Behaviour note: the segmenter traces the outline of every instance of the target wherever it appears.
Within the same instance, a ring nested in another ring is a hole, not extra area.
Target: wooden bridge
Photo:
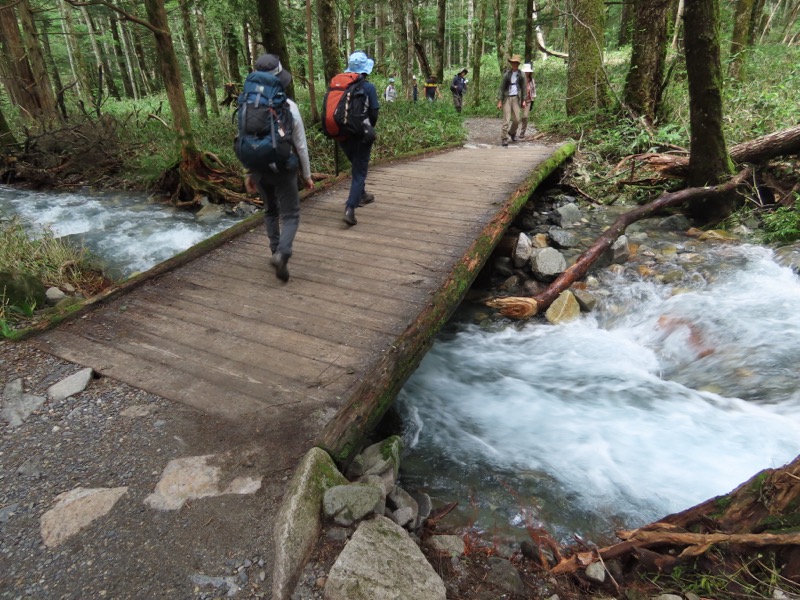
[[[133,282],[123,292],[97,303],[94,309],[36,338],[35,343],[49,352],[136,387],[208,412],[257,426],[270,451],[291,462],[314,444],[321,444],[340,460],[346,460],[390,404],[466,291],[532,190],[572,152],[572,147],[523,144],[510,147],[470,147],[371,169],[367,184],[377,202],[357,210],[358,225],[351,228],[342,223],[342,213],[349,186],[349,178],[304,200],[287,285],[277,280],[271,267],[265,231],[261,219],[238,228],[244,233],[219,237],[220,245],[202,254],[197,249]]]

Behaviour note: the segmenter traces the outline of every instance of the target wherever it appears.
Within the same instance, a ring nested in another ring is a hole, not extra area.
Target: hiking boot
[[[289,279],[289,273],[287,265],[289,259],[280,252],[277,252],[272,255],[270,262],[275,270],[276,277],[286,283]]]
[[[375,196],[365,190],[362,194],[358,207],[362,207],[375,201]]]
[[[501,144],[503,147],[507,147],[508,145],[508,141],[504,140],[503,140]]]
[[[525,132],[521,132],[518,136],[518,139],[521,141],[525,139]]]
[[[344,222],[350,226],[353,226],[357,224],[357,221],[355,216],[355,212],[354,208],[350,207],[346,207],[343,218]]]
[[[510,135],[510,138],[512,142],[515,142],[516,140],[516,136],[517,135],[514,134]]]

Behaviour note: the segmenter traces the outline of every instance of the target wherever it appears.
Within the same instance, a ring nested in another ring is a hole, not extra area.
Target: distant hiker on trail
[[[529,119],[529,114],[536,96],[536,84],[533,75],[532,63],[524,63],[520,70],[525,74],[527,81],[527,85],[523,94],[522,111],[519,138],[521,140],[525,138]]]
[[[265,54],[257,59],[254,72],[249,75],[239,100],[239,132],[236,145],[237,155],[248,170],[245,180],[246,190],[250,193],[258,193],[264,203],[266,228],[272,255],[270,262],[278,279],[286,283],[289,278],[288,261],[292,254],[292,246],[299,224],[300,202],[298,190],[298,166],[307,189],[314,190],[303,121],[297,105],[285,95],[285,89],[291,82],[291,74],[283,69],[277,55]],[[280,156],[269,154],[259,154],[258,143],[251,140],[254,134],[257,140],[265,139],[264,132],[272,144],[263,153],[274,153],[276,147],[285,149]],[[267,99],[279,108],[273,110],[271,118],[265,103]]]
[[[418,98],[418,81],[416,76],[412,76],[412,92],[413,102],[417,102]]]
[[[346,203],[343,220],[349,227],[357,224],[355,209],[374,202],[375,196],[367,192],[365,188],[371,149],[375,139],[375,126],[378,119],[379,103],[375,86],[365,78],[373,71],[374,61],[363,52],[358,51],[349,55],[347,68],[343,74],[335,76],[329,88],[329,95],[339,79],[351,80],[347,88],[351,93],[344,96],[353,98],[353,104],[348,110],[358,122],[354,124],[349,123],[343,128],[337,127],[339,135],[335,137],[340,147],[351,163],[351,183],[349,195]],[[324,108],[324,124],[335,118],[334,114],[329,115],[327,111],[333,111],[334,106]]]
[[[394,102],[397,97],[397,93],[394,85],[395,79],[393,78],[389,78],[387,87],[384,92],[384,97],[385,101],[390,102]]]
[[[521,108],[522,96],[525,92],[526,86],[526,76],[519,68],[521,57],[515,54],[509,58],[510,69],[504,72],[498,94],[497,108],[503,110],[503,123],[501,137],[502,146],[508,146],[509,139],[516,142],[516,135],[521,116]]]
[[[432,76],[426,80],[426,82],[424,85],[425,95],[427,101],[434,102],[437,98],[441,99],[442,98],[441,94],[439,90],[438,83],[436,77]]]
[[[458,113],[462,113],[463,95],[467,89],[467,82],[465,77],[468,72],[469,71],[465,68],[456,74],[452,81],[450,88],[453,96],[453,100],[455,108]]]

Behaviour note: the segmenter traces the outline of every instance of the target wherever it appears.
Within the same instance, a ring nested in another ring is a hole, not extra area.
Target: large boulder
[[[417,546],[403,529],[385,517],[376,516],[373,520],[362,522],[335,562],[328,575],[324,590],[325,600],[404,600],[410,598],[417,600],[446,600],[445,585]]]
[[[322,521],[321,510],[323,497],[327,489],[349,483],[338,470],[329,455],[319,448],[312,448],[301,461],[287,487],[283,502],[275,521],[274,531],[275,549],[272,594],[273,600],[289,600],[302,571],[318,539]]]

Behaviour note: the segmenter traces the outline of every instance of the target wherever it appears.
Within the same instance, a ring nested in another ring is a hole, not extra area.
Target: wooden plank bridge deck
[[[49,352],[136,387],[230,419],[255,423],[274,452],[295,457],[320,442],[341,460],[355,447],[359,435],[372,426],[418,363],[435,334],[455,307],[531,190],[572,152],[564,147],[523,144],[506,149],[497,147],[467,148],[371,169],[367,188],[376,195],[376,203],[357,210],[358,226],[348,228],[341,219],[349,178],[303,201],[288,285],[277,280],[271,267],[264,226],[259,226],[184,265],[146,281],[89,312],[37,337],[35,343]]]

